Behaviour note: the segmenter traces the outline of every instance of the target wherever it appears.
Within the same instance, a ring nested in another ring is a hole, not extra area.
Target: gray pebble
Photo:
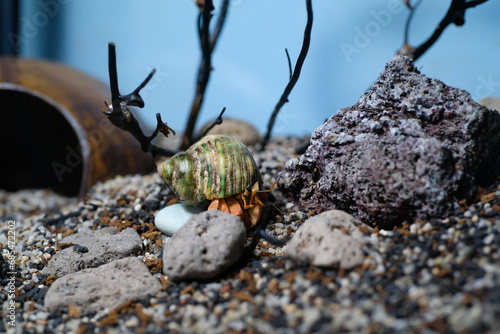
[[[42,270],[42,274],[52,274],[59,277],[84,269],[98,267],[98,266],[136,253],[142,249],[142,242],[140,237],[134,229],[128,228],[118,233],[116,231],[116,227],[107,227],[96,230],[91,230],[85,229],[76,234],[70,235],[62,239],[59,243],[72,243],[78,246],[70,247],[57,251],[48,263],[48,266]]]
[[[164,273],[174,280],[197,279],[207,279],[218,275],[238,260],[242,253],[246,238],[246,231],[242,221],[234,215],[216,210],[209,210],[193,217],[177,231],[164,247],[163,258]]]
[[[339,267],[349,269],[361,264],[365,256],[362,250],[364,242],[363,236],[357,226],[361,223],[350,215],[342,211],[336,210],[331,210],[309,219],[303,224],[289,242],[283,256],[287,268],[292,268],[298,266],[305,265],[310,262],[317,266],[326,267],[333,267],[338,265]]]
[[[79,272],[67,275],[55,281],[51,286],[47,292],[44,302],[45,307],[51,311],[56,311],[65,309],[71,304],[80,307],[84,313],[91,310],[98,311],[118,306],[131,299],[136,300],[140,299],[149,294],[157,294],[161,289],[161,283],[149,273],[149,270],[141,260],[135,257],[128,257],[128,258],[117,260],[97,268],[86,269]]]

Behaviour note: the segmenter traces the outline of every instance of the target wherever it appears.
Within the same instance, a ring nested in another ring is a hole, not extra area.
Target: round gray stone
[[[287,269],[312,263],[317,266],[326,267],[333,267],[338,266],[342,268],[349,269],[354,267],[362,263],[365,257],[362,248],[364,241],[363,235],[358,226],[362,224],[352,216],[340,210],[331,210],[310,218],[302,225],[289,242],[283,256]]]
[[[163,260],[163,272],[173,280],[197,279],[202,280],[216,276],[232,265],[240,258],[246,241],[246,230],[241,219],[231,214],[215,210],[208,210],[192,217],[169,239],[164,247]]]
[[[148,295],[154,295],[161,291],[161,285],[159,281],[151,275],[148,268],[141,260],[136,257],[129,257],[114,261],[96,268],[85,269],[65,276],[56,280],[50,287],[45,295],[44,306],[50,311],[56,311],[67,310],[68,306],[72,304],[81,308],[83,312],[93,311],[100,311],[113,308],[124,303],[129,300],[138,300]]]

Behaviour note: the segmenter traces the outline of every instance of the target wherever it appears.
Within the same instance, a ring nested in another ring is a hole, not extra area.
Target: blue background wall
[[[198,10],[193,1],[179,0],[148,0],[142,1],[120,0],[39,0],[22,2],[20,26],[21,54],[27,57],[54,59],[108,82],[107,43],[113,40],[117,46],[119,82],[122,93],[129,93],[142,81],[152,68],[157,68],[157,73],[143,93],[147,107],[139,112],[143,120],[153,127],[157,111],[174,129],[183,132],[193,96],[200,53],[196,29]],[[377,77],[384,65],[402,45],[404,25],[409,12],[400,0],[353,0],[349,1],[313,0],[314,20],[311,46],[299,80],[277,121],[274,134],[308,134],[340,108],[352,105]],[[249,120],[264,134],[270,114],[288,82],[288,67],[284,51],[287,47],[294,64],[300,50],[306,19],[305,1],[275,0],[232,0],[225,26],[213,56],[213,71],[197,126],[216,116],[226,106],[228,116]],[[466,23],[463,27],[449,26],[435,45],[416,63],[425,75],[440,79],[447,84],[468,90],[477,100],[485,96],[500,96],[500,0],[492,0],[466,12]],[[410,41],[414,46],[426,39],[444,15],[451,1],[424,1],[415,14],[410,34]],[[217,10],[221,1],[213,0]],[[345,52],[349,47],[354,53]]]

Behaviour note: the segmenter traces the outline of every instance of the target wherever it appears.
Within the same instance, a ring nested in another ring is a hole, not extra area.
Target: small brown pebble
[[[460,207],[464,209],[467,209],[468,208],[467,201],[464,199],[463,199],[458,202]]]
[[[448,329],[449,331],[448,325],[443,320],[439,318],[436,318],[432,320],[427,324],[430,329],[434,330],[439,333],[443,333],[447,332]]]
[[[277,279],[276,278],[272,278],[269,283],[268,286],[268,292],[272,294],[274,294],[279,291],[279,283]]]
[[[124,303],[111,310],[106,317],[99,322],[98,326],[114,325],[118,323],[119,317],[121,312],[131,308],[132,304],[132,300],[129,300]]]
[[[177,204],[179,202],[177,198],[175,197],[172,198],[168,201],[166,206],[171,206],[169,205]]]
[[[434,269],[433,267],[432,273],[433,273],[435,277],[440,278],[448,276],[451,276],[452,273],[451,273],[450,269],[446,268],[439,268],[435,267]]]
[[[494,192],[487,194],[481,196],[480,199],[483,204],[491,202],[495,197],[496,199],[496,193]]]
[[[231,291],[231,286],[229,285],[225,285],[221,287],[219,291],[221,294],[226,293],[230,291]]]
[[[464,295],[464,299],[463,301],[464,305],[468,306],[468,307],[472,306],[473,299],[471,295],[467,293],[465,294]]]
[[[155,239],[157,235],[158,236],[161,236],[162,234],[162,232],[157,230],[153,230],[155,231],[150,231],[142,233],[142,235],[144,238],[151,239]]]
[[[118,222],[116,225],[117,227],[117,232],[120,232],[125,229],[133,226],[133,222],[127,219],[125,219],[125,221]]]
[[[186,286],[182,291],[181,289],[180,295],[189,294],[193,294],[195,292],[194,288],[190,285]]]
[[[359,229],[362,233],[366,235],[370,235],[372,233],[372,229],[371,229],[367,226],[361,225],[360,224]]]
[[[256,307],[258,306],[256,302],[252,296],[246,291],[235,291],[232,296],[233,298],[237,299],[242,302],[245,301],[247,301],[254,305]]]
[[[75,332],[75,334],[82,334],[87,333],[87,332],[89,329],[87,324],[84,324],[80,326]]]
[[[493,210],[498,211],[496,212],[500,212],[500,204],[496,203],[497,204],[494,204],[491,206]]]
[[[135,309],[135,311],[137,315],[141,321],[142,325],[142,327],[145,327],[151,322],[152,318],[153,317],[147,314],[143,311],[143,305],[139,304],[136,304]]]
[[[63,236],[67,236],[72,235],[76,232],[75,231],[74,229],[70,230],[69,230],[63,233]]]
[[[71,304],[69,304],[68,307],[68,314],[70,317],[79,318],[81,315],[81,308],[75,305]]]
[[[119,198],[116,202],[117,205],[121,206],[125,206],[126,204],[126,200],[123,198]]]
[[[296,273],[292,272],[289,273],[285,275],[285,279],[288,284],[292,284],[295,279],[296,275]]]
[[[254,278],[252,274],[249,272],[242,269],[239,273],[238,276],[241,282],[247,281],[248,283],[247,290],[252,293],[257,293],[258,291],[258,289],[256,287],[256,283]]]
[[[50,275],[46,278],[46,282],[45,283],[47,286],[51,286],[53,283],[57,278],[58,277],[54,275]]]
[[[311,271],[306,274],[306,278],[309,280],[314,280],[316,279],[321,281],[325,285],[334,281],[334,278],[332,277],[326,276],[321,273],[322,272],[315,271]]]
[[[99,220],[101,224],[108,224],[111,220],[111,218],[106,216],[105,217],[101,217]]]
[[[162,258],[158,258],[160,259],[154,259],[148,260],[147,259],[145,263],[148,268],[150,268],[150,272],[154,275],[156,273],[161,273],[163,269],[163,262]]]
[[[284,266],[284,262],[280,260],[276,260],[274,263],[277,269],[278,268],[283,268]]]

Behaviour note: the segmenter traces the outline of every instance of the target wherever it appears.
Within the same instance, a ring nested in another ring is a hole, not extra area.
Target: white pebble
[[[203,211],[203,210],[195,206],[189,206],[179,203],[177,203],[166,207],[158,212],[155,216],[154,222],[156,227],[162,232],[166,234],[171,236],[176,232],[193,216]]]
[[[139,325],[139,321],[137,317],[134,316],[128,320],[124,323],[126,327],[135,327]]]
[[[486,245],[487,245],[491,244],[494,239],[495,235],[494,234],[490,234],[488,235],[483,239],[483,243]]]
[[[422,231],[426,232],[424,231],[428,231],[432,230],[432,226],[431,224],[427,222],[424,226],[423,225]]]

